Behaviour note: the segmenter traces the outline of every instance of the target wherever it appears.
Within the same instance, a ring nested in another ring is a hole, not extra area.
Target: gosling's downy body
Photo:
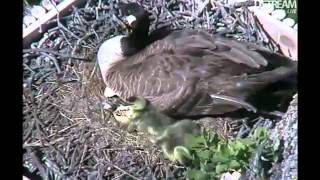
[[[120,121],[120,123],[125,122],[128,124],[128,129],[129,131],[138,130],[138,131],[147,133],[152,136],[149,137],[158,136],[160,136],[164,131],[167,127],[176,122],[176,120],[170,117],[169,117],[156,109],[149,101],[144,98],[140,97],[132,97],[130,98],[129,99],[129,106],[127,106],[127,109],[130,109],[130,115],[127,116],[128,120],[124,121]],[[153,141],[153,138],[149,140]]]
[[[166,129],[161,136],[157,137],[155,141],[155,143],[161,147],[165,155],[172,161],[177,161],[182,164],[188,164],[193,158],[190,152],[190,149],[187,148],[190,143],[192,143],[190,138],[189,140],[188,137],[191,136],[200,136],[201,134],[201,129],[199,125],[190,120],[181,120],[167,127]]]
[[[177,161],[182,164],[186,164],[193,158],[188,148],[190,144],[190,139],[188,139],[189,135],[194,136],[201,135],[201,130],[200,126],[190,120],[182,120],[178,121],[164,114],[156,109],[149,101],[144,98],[140,97],[130,97],[129,100],[129,104],[126,109],[130,109],[129,118],[125,123],[129,124],[128,130],[131,131],[136,129],[140,132],[144,132],[148,137],[151,142],[160,146],[166,156],[172,161]]]
[[[147,12],[141,7],[136,4],[128,4],[125,10],[130,17],[128,21],[132,28],[130,36],[119,36],[103,43],[98,51],[98,60],[103,78],[107,87],[104,95],[109,96],[117,95],[125,100],[132,96],[144,97],[162,112],[172,116],[218,115],[242,109],[255,112],[270,104],[269,100],[273,99],[272,95],[277,91],[288,90],[296,91],[297,62],[292,61],[286,57],[246,43],[216,35],[212,35],[202,30],[187,29],[174,31],[154,42],[148,41],[148,30],[150,22]],[[258,96],[267,97],[259,100]],[[292,94],[286,94],[289,98]],[[278,85],[282,83],[287,86]]]

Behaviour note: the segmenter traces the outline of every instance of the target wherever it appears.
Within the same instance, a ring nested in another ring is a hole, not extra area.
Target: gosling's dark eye
[[[128,98],[128,102],[132,103],[136,101],[137,99],[137,97],[133,96]]]

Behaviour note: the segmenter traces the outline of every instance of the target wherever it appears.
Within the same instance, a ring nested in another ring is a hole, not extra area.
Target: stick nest
[[[50,21],[54,28],[47,30],[39,41],[32,43],[30,49],[23,50],[23,146],[24,150],[23,161],[26,172],[47,179],[136,179],[157,177],[166,178],[180,178],[183,168],[164,159],[162,154],[158,148],[153,146],[144,136],[128,133],[117,125],[110,113],[103,110],[101,105],[104,86],[96,60],[96,54],[100,44],[105,40],[115,35],[127,33],[121,21],[122,14],[118,11],[117,0],[90,0],[82,7],[73,7],[70,14]],[[155,0],[153,1],[137,1],[152,13],[152,24],[150,28],[152,30],[167,26],[173,29],[178,28],[200,28],[205,29],[212,33],[217,33],[243,41],[253,42],[277,51],[277,45],[271,41],[245,5],[253,4],[250,1],[245,4],[225,5],[222,1],[180,0]],[[217,122],[212,128],[220,129],[225,136],[230,136],[231,131],[225,120],[221,118],[210,122]]]

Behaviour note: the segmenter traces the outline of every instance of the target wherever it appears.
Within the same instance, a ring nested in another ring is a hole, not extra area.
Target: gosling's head
[[[130,97],[127,101],[127,103],[128,104],[119,106],[113,113],[115,118],[119,123],[123,125],[134,124],[138,122],[140,122],[136,119],[141,116],[146,109],[147,109],[149,105],[151,105],[149,101],[144,98],[140,97]]]
[[[134,111],[142,111],[146,109],[148,105],[149,107],[150,103],[147,99],[146,99],[142,97],[138,97],[134,96],[132,98],[131,96],[128,100],[129,105],[131,106]]]

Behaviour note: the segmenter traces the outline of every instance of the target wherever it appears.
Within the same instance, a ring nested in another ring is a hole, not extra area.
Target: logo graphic
[[[276,10],[284,10],[286,14],[286,18],[291,18],[297,21],[297,0],[263,0],[263,5],[272,5],[275,11]]]
[[[260,4],[263,10],[268,13],[275,18],[281,21],[285,24],[297,30],[297,0],[261,0],[260,3],[262,2],[262,4]]]

